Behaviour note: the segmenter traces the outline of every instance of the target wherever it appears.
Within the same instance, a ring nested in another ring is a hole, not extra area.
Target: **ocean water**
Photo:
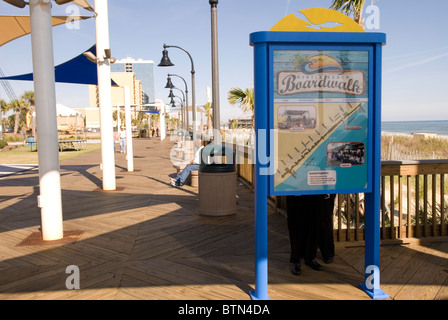
[[[381,129],[382,133],[399,133],[403,134],[422,133],[433,133],[442,136],[448,136],[448,120],[434,120],[430,121],[387,121],[381,123]]]

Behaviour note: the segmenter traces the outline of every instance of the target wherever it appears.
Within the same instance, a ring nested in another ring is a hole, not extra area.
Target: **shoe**
[[[177,180],[172,178],[170,182],[172,186],[177,187],[178,185],[178,184]]]
[[[301,273],[301,266],[300,262],[296,262],[292,264],[291,269],[291,273],[295,275],[300,275]]]
[[[308,261],[304,261],[306,262],[304,263],[313,269],[317,271],[321,271],[323,268],[314,258],[313,260]]]
[[[334,257],[332,256],[330,257],[323,257],[322,259],[324,263],[329,264],[333,262]]]

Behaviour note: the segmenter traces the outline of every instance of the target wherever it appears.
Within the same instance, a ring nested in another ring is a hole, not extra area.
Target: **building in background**
[[[130,93],[131,105],[136,105],[138,109],[136,110],[141,110],[143,104],[142,95],[142,86],[141,81],[136,80],[135,73],[119,72],[111,72],[111,79],[118,85],[112,87],[112,106],[124,105],[124,87],[130,87]],[[98,90],[98,86],[94,85],[89,85],[89,102],[90,108],[99,108]]]
[[[124,106],[124,87],[129,87],[130,91],[130,101],[132,112],[132,117],[135,117],[137,111],[150,110],[156,110],[155,88],[154,81],[154,61],[141,59],[135,60],[129,57],[125,59],[118,60],[113,64],[111,64],[111,78],[118,85],[112,87],[111,94],[112,107],[115,111],[118,106]],[[86,109],[86,128],[99,128],[99,109],[98,86],[94,85],[89,85],[89,106],[91,107]]]
[[[142,98],[142,106],[154,105],[155,101],[155,89],[154,66],[154,62],[150,60],[146,60],[140,59],[136,60],[130,57],[116,61],[112,66],[111,64],[111,72],[118,72],[135,73],[135,79],[141,82]]]

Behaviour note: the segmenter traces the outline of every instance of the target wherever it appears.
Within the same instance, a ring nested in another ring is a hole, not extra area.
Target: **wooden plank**
[[[391,238],[391,239],[395,239],[396,238],[395,221],[395,194],[394,189],[395,187],[394,176],[390,176],[390,182],[389,186],[390,190],[390,210],[391,214],[390,218]]]
[[[418,237],[420,236],[420,232],[419,231],[421,222],[420,221],[420,200],[419,202],[420,196],[420,192],[419,188],[420,182],[420,178],[417,174],[417,176],[415,176],[415,236]]]
[[[436,236],[437,216],[437,204],[436,200],[437,186],[436,188],[437,183],[436,178],[438,177],[434,174],[432,174],[432,183],[431,187],[432,203],[431,201],[432,209],[432,215],[431,219],[432,219],[431,225],[432,229],[432,236]]]
[[[430,236],[429,232],[428,223],[428,175],[424,174],[426,175],[423,175],[423,186],[424,190],[423,197],[423,232],[424,236]]]
[[[441,218],[441,230],[440,235],[445,237],[446,233],[446,219],[447,217],[445,209],[445,174],[441,174],[440,177],[440,198]]]
[[[406,290],[402,290],[394,297],[395,299],[416,300],[433,300],[438,294],[442,286],[446,281],[448,277],[446,270],[448,266],[448,256],[447,251],[443,252],[437,250],[442,247],[448,248],[447,244],[440,244],[434,249],[425,250],[425,254],[421,258],[421,262],[413,275],[405,284]]]
[[[406,202],[407,213],[406,211],[407,216],[407,220],[406,227],[407,225],[406,232],[406,237],[408,237],[408,238],[413,236],[412,230],[413,230],[411,226],[412,226],[411,217],[411,176],[407,175],[406,178],[406,198],[407,204]]]
[[[381,170],[381,174],[386,176],[391,175],[413,175],[436,174],[440,174],[448,172],[448,161],[444,160],[423,160],[419,161],[382,161]]]

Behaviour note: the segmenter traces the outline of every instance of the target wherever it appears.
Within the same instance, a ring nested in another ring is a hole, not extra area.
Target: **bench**
[[[189,184],[193,187],[198,187],[199,183],[198,172],[198,170],[192,170],[190,175],[187,179],[185,183],[188,184]],[[176,164],[172,166],[176,169],[176,174],[178,175],[185,167],[187,165],[183,164]]]
[[[77,151],[85,149],[85,145],[87,142],[87,140],[60,140],[58,141],[59,151],[70,150],[75,150]]]
[[[190,182],[192,187],[198,187],[199,185],[199,181],[198,170],[194,170],[190,172],[192,173],[191,174],[190,178],[191,178]]]

